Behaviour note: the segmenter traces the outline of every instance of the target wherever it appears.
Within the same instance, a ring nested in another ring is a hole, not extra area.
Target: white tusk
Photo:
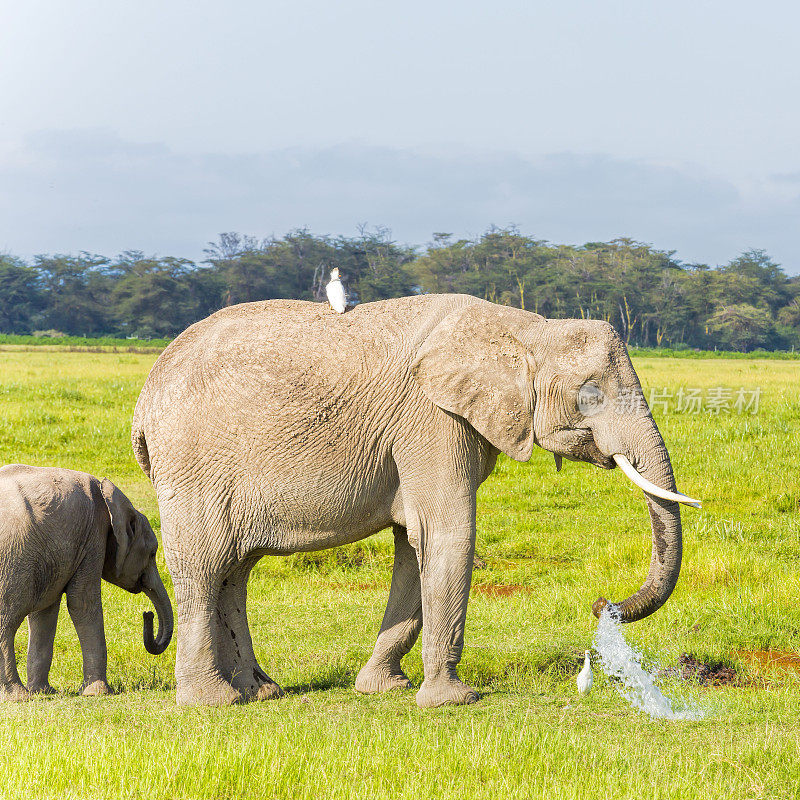
[[[633,466],[625,456],[620,454],[615,454],[611,457],[630,480],[644,491],[654,496],[667,500],[682,503],[697,508],[702,508],[702,503],[687,496],[681,493],[671,492],[660,487],[643,477]]]

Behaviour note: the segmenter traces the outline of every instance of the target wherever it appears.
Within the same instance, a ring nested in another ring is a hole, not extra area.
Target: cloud
[[[307,225],[314,233],[353,234],[360,223],[390,227],[398,241],[422,245],[435,230],[474,237],[491,225],[516,224],[525,233],[554,242],[577,243],[627,236],[676,251],[682,260],[721,264],[748,247],[764,248],[791,272],[800,272],[800,242],[797,238],[800,199],[784,178],[767,178],[757,196],[746,198],[734,183],[687,166],[564,152],[531,160],[511,153],[469,152],[459,148],[419,150],[347,144],[328,148],[296,148],[241,155],[179,153],[160,143],[132,143],[107,130],[43,131],[0,153],[0,249],[26,256],[36,253],[89,251],[112,255],[126,249],[201,259],[205,243],[227,229],[264,237]]]

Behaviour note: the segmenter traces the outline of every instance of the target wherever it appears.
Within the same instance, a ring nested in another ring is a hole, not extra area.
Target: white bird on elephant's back
[[[345,312],[346,308],[346,296],[344,288],[339,277],[339,269],[335,268],[331,270],[331,280],[326,286],[326,293],[329,303],[333,310],[340,314]]]

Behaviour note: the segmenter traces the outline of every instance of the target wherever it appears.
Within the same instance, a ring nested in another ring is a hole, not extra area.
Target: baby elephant
[[[144,613],[144,644],[149,653],[160,654],[169,645],[173,628],[172,606],[154,561],[158,542],[145,516],[135,509],[126,496],[107,479],[100,480],[88,474],[67,469],[10,465],[0,468],[0,699],[24,700],[33,692],[53,692],[48,680],[61,597],[65,593],[68,611],[78,634],[83,658],[84,696],[110,693],[106,679],[107,657],[101,600],[101,577],[135,594],[143,591],[153,603],[159,618],[158,635],[154,640],[152,611]],[[15,632],[28,615],[29,639],[27,658],[28,686],[23,687],[17,670],[14,649]]]

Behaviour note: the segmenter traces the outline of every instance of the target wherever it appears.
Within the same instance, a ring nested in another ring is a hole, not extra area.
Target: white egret
[[[584,665],[576,679],[578,690],[581,694],[588,694],[591,688],[593,681],[593,675],[590,660],[590,651],[586,649]]]
[[[329,303],[333,310],[340,314],[345,312],[346,308],[346,296],[344,288],[340,280],[338,268],[333,268],[330,275],[331,279],[326,286],[326,292]]]

